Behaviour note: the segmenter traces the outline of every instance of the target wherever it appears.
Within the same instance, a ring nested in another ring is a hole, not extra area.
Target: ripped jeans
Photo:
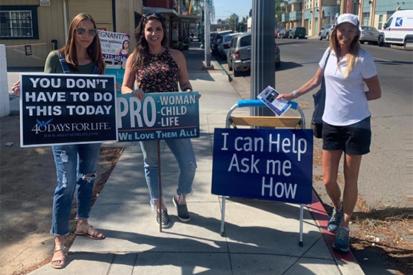
[[[69,222],[73,197],[77,186],[77,201],[78,205],[77,212],[77,217],[83,219],[88,219],[91,206],[91,200],[94,182],[96,177],[96,167],[100,151],[100,143],[92,144],[57,145],[52,147],[52,150],[55,163],[57,182],[56,187],[54,192],[52,218],[51,234],[55,235],[66,235],[69,231]]]
[[[197,165],[192,145],[191,140],[186,138],[187,139],[168,139],[164,140],[174,155],[178,163],[180,172],[179,174],[177,190],[176,191],[178,195],[186,195],[192,191],[192,185]],[[159,199],[158,176],[157,147],[157,140],[151,140],[149,141],[141,141],[140,146],[143,154],[145,175],[146,181],[149,189],[151,201],[151,205],[153,205],[155,199]]]

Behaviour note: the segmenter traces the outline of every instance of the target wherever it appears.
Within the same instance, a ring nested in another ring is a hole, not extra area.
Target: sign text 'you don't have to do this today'
[[[63,144],[84,143],[108,141],[117,141],[116,114],[116,96],[114,86],[114,76],[62,74],[21,74],[20,120],[21,146],[43,146],[55,144]]]

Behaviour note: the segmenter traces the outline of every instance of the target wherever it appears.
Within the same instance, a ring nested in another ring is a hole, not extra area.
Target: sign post
[[[10,102],[8,90],[7,69],[6,49],[4,44],[0,44],[0,97],[0,117],[6,116],[9,115],[10,111]]]
[[[161,170],[160,139],[174,139],[199,137],[199,92],[164,92],[160,93],[148,93],[141,101],[135,96],[130,94],[124,95],[118,97],[118,113],[119,141],[134,142],[134,141],[157,140],[157,145],[158,180],[159,196],[157,206],[157,210],[160,216],[159,231],[162,232],[162,187]]]

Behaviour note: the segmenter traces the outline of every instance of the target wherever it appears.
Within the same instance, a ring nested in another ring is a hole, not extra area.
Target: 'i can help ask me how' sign
[[[118,111],[117,122],[119,129],[119,141],[136,141],[162,139],[170,139],[191,138],[199,136],[199,92],[163,92],[161,93],[150,93],[146,94],[143,100],[139,100],[135,95],[122,95],[117,98],[118,104]]]
[[[313,138],[311,130],[270,129],[215,129],[214,136],[213,163],[212,186],[212,193],[218,195],[281,201],[296,203],[309,203],[312,199],[312,172],[313,150]]]
[[[62,74],[21,74],[20,119],[21,147],[61,144],[86,143],[117,140],[116,113],[116,96],[114,86],[114,76]]]

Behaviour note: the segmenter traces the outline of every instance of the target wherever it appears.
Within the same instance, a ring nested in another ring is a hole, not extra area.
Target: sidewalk
[[[208,71],[201,71],[203,54],[202,50],[192,49],[186,52],[193,90],[201,92],[200,109],[201,137],[192,141],[199,164],[193,186],[193,192],[188,198],[188,206],[193,218],[189,224],[178,222],[171,198],[175,191],[178,167],[173,156],[165,144],[161,145],[163,195],[174,225],[169,229],[164,229],[161,234],[148,203],[148,192],[143,173],[142,156],[137,144],[129,143],[92,210],[90,223],[104,232],[108,237],[102,241],[95,241],[82,237],[77,237],[70,250],[68,266],[62,270],[56,270],[47,265],[31,273],[36,275],[55,274],[190,274],[200,273],[207,274],[364,274],[357,263],[338,258],[327,246],[320,227],[326,220],[325,214],[321,208],[318,213],[318,223],[313,218],[310,211],[316,212],[318,201],[304,209],[304,247],[298,247],[299,213],[299,206],[285,203],[249,200],[227,200],[226,215],[226,236],[219,235],[220,217],[219,202],[217,196],[211,194],[212,144],[214,128],[225,127],[225,118],[228,110],[240,97],[229,83],[226,74],[217,69]]]

